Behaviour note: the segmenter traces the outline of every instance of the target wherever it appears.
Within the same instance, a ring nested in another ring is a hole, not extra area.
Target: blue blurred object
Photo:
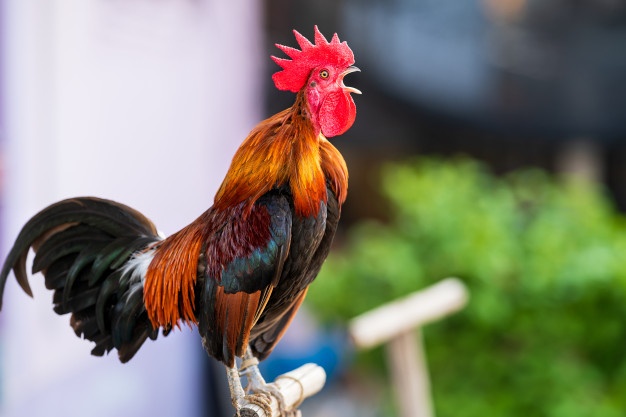
[[[308,313],[306,308],[302,308],[296,317],[283,338],[269,357],[260,364],[260,370],[268,382],[272,381],[278,376],[295,369],[306,363],[315,363],[325,369],[327,381],[331,381],[338,376],[348,367],[352,353],[351,346],[348,342],[346,335],[341,329],[327,329],[320,327]]]

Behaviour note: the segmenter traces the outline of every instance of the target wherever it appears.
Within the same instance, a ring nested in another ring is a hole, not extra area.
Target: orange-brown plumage
[[[239,357],[243,356],[244,352],[248,345],[250,332],[258,316],[259,310],[263,308],[263,299],[261,290],[255,292],[250,294],[244,292],[240,292],[232,294],[225,293],[223,287],[218,287],[216,298],[216,324],[218,327],[218,331],[225,335],[226,345],[234,347],[234,354]],[[231,331],[228,329],[238,329],[238,331]]]
[[[214,205],[215,209],[224,209],[245,201],[247,211],[259,197],[278,185],[288,183],[294,195],[294,204],[299,215],[305,216],[317,213],[320,201],[326,201],[325,175],[321,167],[320,139],[307,115],[308,111],[304,95],[300,92],[294,106],[279,113],[258,124],[236,152],[227,175],[216,195]]]
[[[185,324],[197,326],[207,353],[232,368],[236,358],[248,352],[260,359],[267,357],[283,335],[297,311],[329,251],[347,193],[348,173],[343,156],[326,138],[345,132],[354,122],[356,110],[351,94],[361,92],[343,84],[344,76],[356,70],[352,50],[335,35],[329,43],[316,27],[314,44],[295,31],[296,39],[302,50],[278,45],[292,59],[272,58],[283,69],[273,76],[277,88],[297,92],[294,105],[258,124],[240,146],[210,208],[185,228],[165,239],[159,237],[152,223],[133,209],[111,201],[88,197],[64,200],[41,211],[24,226],[0,273],[0,296],[10,270],[14,270],[19,283],[28,292],[25,264],[31,246],[38,252],[33,262],[33,272],[43,272],[47,287],[54,290],[55,311],[60,314],[72,313],[71,324],[77,334],[97,343],[92,354],[101,355],[116,348],[123,363],[131,358],[147,338],[156,338],[161,327],[166,335],[173,327]]]
[[[178,325],[181,320],[185,323],[191,325],[197,323],[195,312],[195,292],[197,276],[197,261],[203,244],[206,238],[206,232],[203,219],[200,218],[154,247],[155,254],[147,269],[144,284],[144,301],[149,320],[154,328],[170,328]]]

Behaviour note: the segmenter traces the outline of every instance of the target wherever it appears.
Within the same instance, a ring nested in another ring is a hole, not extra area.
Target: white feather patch
[[[123,274],[131,274],[131,281],[137,281],[141,280],[143,284],[146,276],[147,270],[150,264],[154,257],[155,251],[154,249],[150,249],[143,252],[135,253],[131,259],[124,265],[123,270]]]

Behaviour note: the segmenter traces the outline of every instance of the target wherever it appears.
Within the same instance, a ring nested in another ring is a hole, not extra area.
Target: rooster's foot
[[[287,410],[286,402],[283,395],[277,387],[273,384],[267,384],[258,367],[258,361],[253,355],[249,347],[245,354],[239,371],[240,375],[245,376],[247,380],[245,391],[251,393],[245,398],[252,397],[265,397],[271,402],[272,397],[276,399],[278,406],[279,415],[287,417],[297,416],[299,414],[297,410]]]

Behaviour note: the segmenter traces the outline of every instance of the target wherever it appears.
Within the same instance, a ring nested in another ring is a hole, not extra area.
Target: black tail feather
[[[120,350],[125,341],[132,339],[136,326],[137,317],[143,314],[147,317],[143,302],[143,286],[140,284],[134,284],[129,290],[125,292],[121,300],[116,304],[114,314],[114,320],[112,323],[112,334],[114,346]]]
[[[59,288],[62,288],[65,284],[65,280],[68,273],[71,267],[74,258],[71,254],[65,257],[60,259],[49,267],[44,275],[45,279],[45,285],[47,289],[52,290]]]
[[[160,240],[155,227],[147,218],[131,208],[112,201],[88,197],[65,200],[52,205],[38,213],[23,227],[0,272],[0,309],[2,301],[2,295],[9,273],[13,271],[20,286],[31,296],[26,269],[27,254],[32,246],[36,252],[32,268],[33,273],[43,272],[46,288],[53,290],[54,311],[60,314],[71,313],[70,325],[78,336],[96,343],[92,355],[100,356],[117,348],[121,362],[129,361],[147,338],[157,338],[157,329],[153,329],[145,311],[141,278],[124,269],[124,265],[136,252],[148,250],[151,245]]]
[[[95,307],[95,315],[97,323],[101,333],[105,333],[110,331],[110,326],[107,326],[107,318],[110,317],[110,311],[113,307],[114,303],[108,301],[110,298],[117,294],[120,287],[120,280],[123,272],[118,270],[110,275],[102,282]]]
[[[71,326],[74,330],[76,336],[91,340],[100,332],[95,317],[95,313],[92,308],[83,310],[79,313],[75,313],[71,316],[70,323]]]
[[[121,362],[124,363],[128,362],[136,353],[143,343],[149,338],[151,334],[156,334],[149,325],[143,326],[137,326],[131,337],[131,343],[126,343],[118,348],[119,356]]]
[[[100,333],[90,340],[96,343],[96,346],[92,349],[91,354],[95,356],[102,356],[106,353],[108,353],[113,349],[112,338],[110,334],[104,334]]]

